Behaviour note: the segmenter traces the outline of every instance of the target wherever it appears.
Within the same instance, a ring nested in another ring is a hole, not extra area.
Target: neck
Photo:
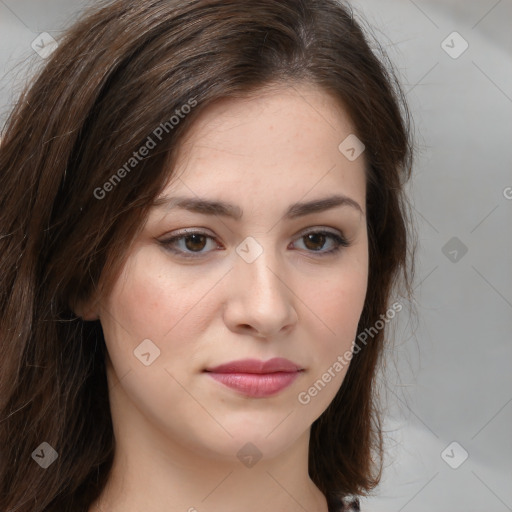
[[[116,399],[115,393],[111,398],[111,406],[116,446],[113,466],[106,486],[100,497],[90,508],[89,512],[190,512],[259,512],[263,510],[278,510],[282,512],[295,512],[300,509],[309,512],[328,512],[327,502],[323,494],[309,477],[308,468],[309,429],[295,442],[271,458],[264,456],[255,462],[251,457],[254,453],[249,446],[245,451],[248,457],[225,456],[175,442],[168,433],[154,425],[134,407],[127,406],[129,401]],[[116,393],[122,393],[121,386],[116,386]]]

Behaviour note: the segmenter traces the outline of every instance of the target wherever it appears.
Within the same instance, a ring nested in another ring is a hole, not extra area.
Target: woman
[[[116,0],[90,10],[70,29],[15,107],[4,130],[0,154],[1,304],[0,438],[2,447],[0,509],[32,512],[280,510],[336,511],[359,510],[359,500],[379,483],[383,445],[374,383],[388,322],[403,305],[392,297],[400,281],[409,297],[412,267],[404,184],[411,172],[412,155],[407,104],[383,51],[378,59],[348,6],[329,0],[238,0],[136,1]]]

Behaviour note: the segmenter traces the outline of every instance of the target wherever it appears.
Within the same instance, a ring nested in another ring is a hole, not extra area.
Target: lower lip
[[[223,373],[207,372],[212,378],[233,389],[245,395],[256,398],[268,397],[276,394],[286,388],[296,379],[300,372],[279,372],[263,374],[237,373]]]

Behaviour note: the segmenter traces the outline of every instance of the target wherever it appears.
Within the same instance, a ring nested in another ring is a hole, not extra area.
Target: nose
[[[224,311],[224,320],[229,329],[234,332],[268,338],[291,330],[299,318],[295,307],[297,299],[277,259],[271,256],[271,252],[268,248],[253,261],[249,263],[240,257],[236,257],[234,265],[226,284],[227,296],[226,305]]]

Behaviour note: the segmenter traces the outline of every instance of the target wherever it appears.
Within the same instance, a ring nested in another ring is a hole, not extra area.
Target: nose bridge
[[[278,253],[274,248],[270,237],[257,239],[248,236],[236,249],[236,254],[230,285],[230,304],[228,317],[230,322],[237,325],[251,326],[258,331],[265,335],[278,332],[281,328],[291,323],[294,318],[294,310],[289,290],[286,284],[286,277]]]
[[[283,285],[282,276],[279,280],[279,273],[283,272],[278,256],[272,245],[272,237],[260,237],[258,240],[253,237],[247,237],[236,249],[238,257],[235,264],[237,277],[242,280],[247,282],[255,292],[258,292],[259,297],[268,299],[276,295],[282,295],[284,291],[281,289]]]

